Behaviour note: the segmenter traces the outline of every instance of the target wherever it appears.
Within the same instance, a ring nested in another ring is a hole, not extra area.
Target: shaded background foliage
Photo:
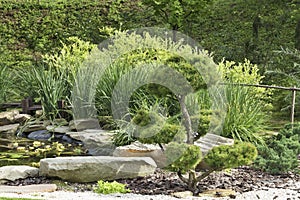
[[[180,31],[197,40],[206,49],[214,53],[215,62],[219,62],[224,58],[231,61],[242,62],[246,58],[259,66],[261,74],[265,76],[262,83],[286,86],[297,86],[298,79],[291,79],[291,75],[300,70],[293,65],[300,62],[297,57],[278,51],[282,49],[293,49],[299,47],[299,31],[300,11],[300,4],[298,0],[251,0],[247,1],[237,0],[170,1],[136,0],[105,0],[101,1],[79,0],[58,0],[54,1],[42,0],[19,1],[15,0],[0,0],[0,65],[9,69],[36,66],[42,61],[42,55],[56,52],[60,49],[61,43],[68,44],[68,38],[75,36],[82,40],[97,44],[109,36],[107,32],[103,31],[103,27],[110,27],[123,30],[148,26],[156,26],[172,28]],[[273,101],[274,106],[276,110],[289,109],[289,93],[275,90]]]

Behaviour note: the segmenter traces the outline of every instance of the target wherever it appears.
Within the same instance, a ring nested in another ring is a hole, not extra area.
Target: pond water
[[[86,155],[86,151],[81,144],[77,144],[67,143],[55,140],[51,141],[35,141],[27,139],[22,137],[5,135],[1,135],[0,142],[0,166],[13,165],[25,165],[38,166],[40,159],[45,158],[61,156],[75,156]]]

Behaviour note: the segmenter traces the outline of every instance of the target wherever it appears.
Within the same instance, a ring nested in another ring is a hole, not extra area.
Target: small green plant
[[[258,145],[258,150],[259,154],[257,158],[254,163],[255,168],[257,168],[272,174],[279,174],[286,173],[292,171],[299,171],[299,163],[297,158],[300,153],[300,123],[292,125],[291,124],[287,125],[275,136],[268,138],[265,145]]]
[[[128,193],[131,191],[128,189],[126,189],[126,185],[124,184],[119,183],[115,181],[111,182],[103,181],[104,180],[99,180],[97,183],[97,187],[93,190],[97,193],[102,194],[120,193]]]

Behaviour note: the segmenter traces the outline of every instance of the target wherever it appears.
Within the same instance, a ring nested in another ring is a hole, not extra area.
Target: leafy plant
[[[187,23],[188,19],[192,19],[202,11],[203,14],[206,7],[214,1],[210,0],[199,0],[201,1],[193,0],[182,0],[184,1],[176,0],[172,1],[162,0],[143,0],[142,2],[146,5],[152,6],[155,12],[156,16],[159,16],[161,20],[169,26],[172,30],[177,30],[175,31],[182,29],[185,23]]]
[[[111,182],[103,181],[104,180],[99,180],[97,183],[97,187],[93,190],[97,193],[102,194],[121,193],[127,193],[131,191],[128,189],[126,189],[126,185],[124,184],[119,183],[115,181]]]
[[[57,103],[59,100],[63,100],[67,98],[68,91],[65,84],[66,82],[66,75],[64,69],[55,69],[52,67],[45,69],[43,65],[38,67],[33,67],[30,69],[25,70],[23,69],[19,70],[19,75],[22,81],[24,86],[23,91],[32,97],[41,102],[44,116],[49,119],[54,120],[58,115],[59,111]],[[23,90],[20,87],[19,90]]]
[[[112,138],[113,142],[114,145],[117,146],[121,146],[128,145],[137,140],[138,139],[134,137],[133,133],[129,130],[129,131],[126,129],[122,129],[120,130],[116,130],[115,133]]]
[[[298,156],[300,153],[300,124],[298,123],[293,125],[291,124],[287,125],[279,131],[278,135],[268,138],[265,145],[258,145],[257,149],[258,149],[259,154],[257,158],[254,163],[256,168],[263,170],[272,174],[279,174],[286,173],[292,171],[298,171],[299,164],[298,160]]]
[[[79,39],[80,38],[74,37],[68,37],[66,43],[62,43],[62,47],[59,52],[60,53],[52,54],[46,54],[42,56],[43,60],[43,61],[49,68],[53,68],[59,72],[63,72],[65,77],[65,82],[64,86],[66,89],[66,91],[72,91],[77,73],[80,67],[85,60],[88,56],[90,51],[92,51],[92,49],[96,48],[96,45],[90,43]],[[68,97],[70,97],[70,94],[68,94]]]

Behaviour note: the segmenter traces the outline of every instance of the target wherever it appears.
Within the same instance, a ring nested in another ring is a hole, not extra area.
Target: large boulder
[[[88,149],[88,153],[91,155],[96,156],[112,156],[115,149],[115,145],[113,144],[112,137],[114,133],[103,130],[93,129],[88,129],[80,132],[70,132],[66,133],[66,135],[76,140],[81,141],[86,149]]]
[[[38,176],[39,170],[38,168],[22,165],[18,165],[20,166],[8,166],[0,167],[0,182],[14,181],[18,179],[24,179],[28,177],[34,177]]]
[[[50,177],[57,177],[67,181],[74,182],[94,182],[100,180],[113,180],[131,178],[139,177],[143,177],[152,174],[156,170],[156,165],[153,159],[148,157],[122,157],[100,156],[87,156],[83,157],[66,157],[48,158],[40,160],[40,175]]]
[[[117,147],[114,152],[113,155],[113,156],[120,157],[151,157],[156,163],[159,168],[165,167],[166,162],[166,158],[163,151],[162,150],[159,146],[160,145],[147,144],[143,144],[138,141],[135,142],[129,145]]]

